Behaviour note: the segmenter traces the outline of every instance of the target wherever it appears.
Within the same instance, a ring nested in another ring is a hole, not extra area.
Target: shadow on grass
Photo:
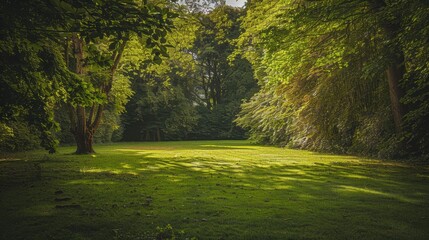
[[[203,157],[190,158],[182,157],[167,157],[159,158],[150,153],[141,154],[135,159],[135,152],[124,150],[116,160],[105,163],[87,163],[67,161],[47,161],[42,164],[41,180],[35,182],[30,179],[17,183],[12,181],[19,171],[26,176],[25,164],[12,162],[0,163],[0,169],[10,169],[2,172],[1,205],[1,239],[31,238],[36,239],[61,238],[71,238],[112,239],[118,232],[129,239],[150,238],[157,227],[169,224],[178,229],[184,229],[189,236],[214,239],[401,239],[426,239],[429,235],[428,220],[429,204],[428,171],[411,168],[401,165],[389,165],[368,161],[358,161],[354,156],[346,160],[325,163],[322,159],[309,164],[292,161],[270,161],[266,163]],[[219,149],[217,147],[201,145],[196,147],[201,150]],[[72,208],[57,208],[73,204],[80,207]],[[57,199],[70,199],[63,202]]]
[[[254,150],[249,147],[239,147],[239,145],[235,146],[231,145],[231,146],[218,145],[210,144],[203,144],[199,145],[193,145],[191,148],[178,146],[153,146],[149,145],[143,146],[127,146],[119,149],[124,150],[155,150],[172,151],[180,149],[195,150]]]

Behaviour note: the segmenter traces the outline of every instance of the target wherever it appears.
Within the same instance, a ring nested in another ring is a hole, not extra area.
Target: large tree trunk
[[[94,103],[90,109],[88,115],[84,106],[75,106],[69,105],[69,115],[71,123],[71,132],[74,136],[77,148],[75,154],[88,154],[95,153],[93,146],[93,138],[95,133],[98,128],[102,118],[104,108],[104,104],[98,104]],[[66,62],[71,70],[78,75],[84,75],[84,58],[83,39],[76,34],[72,34],[71,42],[73,57],[73,63],[70,63],[68,47],[68,43],[66,46]],[[109,95],[111,90],[114,78],[114,74],[117,68],[126,45],[127,39],[124,39],[119,47],[112,55],[113,64],[110,69],[110,77],[105,85],[103,85],[100,90],[106,95],[107,99],[109,99]]]
[[[75,106],[77,107],[70,106],[70,117],[72,121],[71,131],[74,136],[77,147],[75,154],[87,154],[94,153],[93,144],[93,131],[91,131],[91,127],[87,126],[91,123],[87,123],[86,118],[86,109],[82,106]],[[73,70],[76,74],[80,75],[84,75],[84,60],[83,39],[78,36],[77,34],[73,34],[72,39],[72,44],[74,59]],[[92,118],[92,116],[89,117]]]
[[[74,134],[76,142],[77,148],[75,152],[77,154],[88,154],[95,153],[94,149],[93,148],[93,133],[89,132],[91,131],[86,130],[86,131],[79,132]]]
[[[77,154],[88,154],[95,153],[93,146],[93,138],[96,130],[98,126],[93,126],[96,121],[92,122],[92,120],[94,113],[93,109],[97,106],[94,104],[87,118],[86,109],[81,106],[74,107],[70,105],[69,108],[69,114],[71,121],[71,133],[73,134],[76,144],[77,148],[75,152]],[[97,108],[102,111],[102,105]],[[97,124],[100,122],[97,120]],[[96,117],[99,115],[97,113]]]
[[[392,113],[395,127],[396,133],[402,133],[402,125],[405,109],[403,105],[400,101],[404,94],[404,92],[401,88],[400,83],[404,76],[405,72],[404,55],[402,49],[398,45],[393,44],[394,49],[391,49],[390,55],[392,62],[389,66],[387,66],[386,72],[389,89],[390,100]],[[380,23],[383,30],[384,30],[386,39],[390,41],[395,41],[396,38],[400,29],[400,16],[396,16],[396,19],[382,19]],[[374,12],[378,13],[387,7],[386,0],[368,0]]]

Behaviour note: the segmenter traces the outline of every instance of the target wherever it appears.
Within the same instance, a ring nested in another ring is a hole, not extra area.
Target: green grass
[[[366,159],[350,156],[327,155],[310,152],[253,145],[246,141],[197,141],[189,142],[131,143],[96,146],[97,154],[92,156],[70,155],[74,148],[60,148],[60,154],[46,155],[42,152],[24,153],[0,157],[0,239],[147,239],[155,236],[158,226],[163,227],[169,224],[176,230],[184,230],[182,237],[196,237],[200,239],[429,239],[429,166],[412,166],[404,163]]]

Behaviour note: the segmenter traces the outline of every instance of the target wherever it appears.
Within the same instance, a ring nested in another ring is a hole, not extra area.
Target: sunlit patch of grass
[[[69,184],[78,185],[111,185],[118,184],[117,182],[111,181],[97,181],[85,179],[81,179],[79,180],[75,180],[69,181]]]
[[[382,196],[389,198],[393,198],[400,201],[404,202],[413,203],[420,203],[415,199],[407,198],[400,195],[383,192],[372,189],[359,187],[349,186],[341,186],[343,185],[339,186],[337,191],[341,192],[360,193],[372,194]]]
[[[80,169],[80,172],[84,174],[97,173],[104,173],[117,174],[117,175],[121,174],[125,174],[138,175],[138,173],[134,171],[132,171],[121,169],[102,168],[93,168],[87,169],[89,168],[83,168],[85,169]],[[130,168],[132,167],[128,167],[128,169]]]
[[[425,166],[415,166],[400,162],[384,161],[348,156],[325,154],[255,145],[245,141],[190,141],[183,142],[122,143],[96,146],[97,155],[72,155],[73,147],[61,148],[59,154],[48,156],[42,151],[12,155],[7,159],[23,159],[19,161],[0,161],[0,239],[123,239],[119,236],[128,236],[124,239],[138,239],[142,236],[153,236],[158,226],[172,225],[174,229],[186,231],[184,237],[196,237],[202,239],[427,239],[429,235],[429,169]]]

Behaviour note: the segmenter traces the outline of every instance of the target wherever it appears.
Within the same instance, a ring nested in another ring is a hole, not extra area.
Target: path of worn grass
[[[200,239],[429,239],[429,167],[414,167],[399,163],[364,159],[348,156],[325,155],[308,152],[252,145],[245,141],[201,141],[195,142],[127,143],[95,147],[99,154],[92,156],[71,156],[72,148],[61,148],[59,154],[45,157],[42,152],[4,157],[0,161],[0,239],[146,239],[154,236],[157,227],[169,224],[175,229],[185,231],[184,237],[196,237]]]

